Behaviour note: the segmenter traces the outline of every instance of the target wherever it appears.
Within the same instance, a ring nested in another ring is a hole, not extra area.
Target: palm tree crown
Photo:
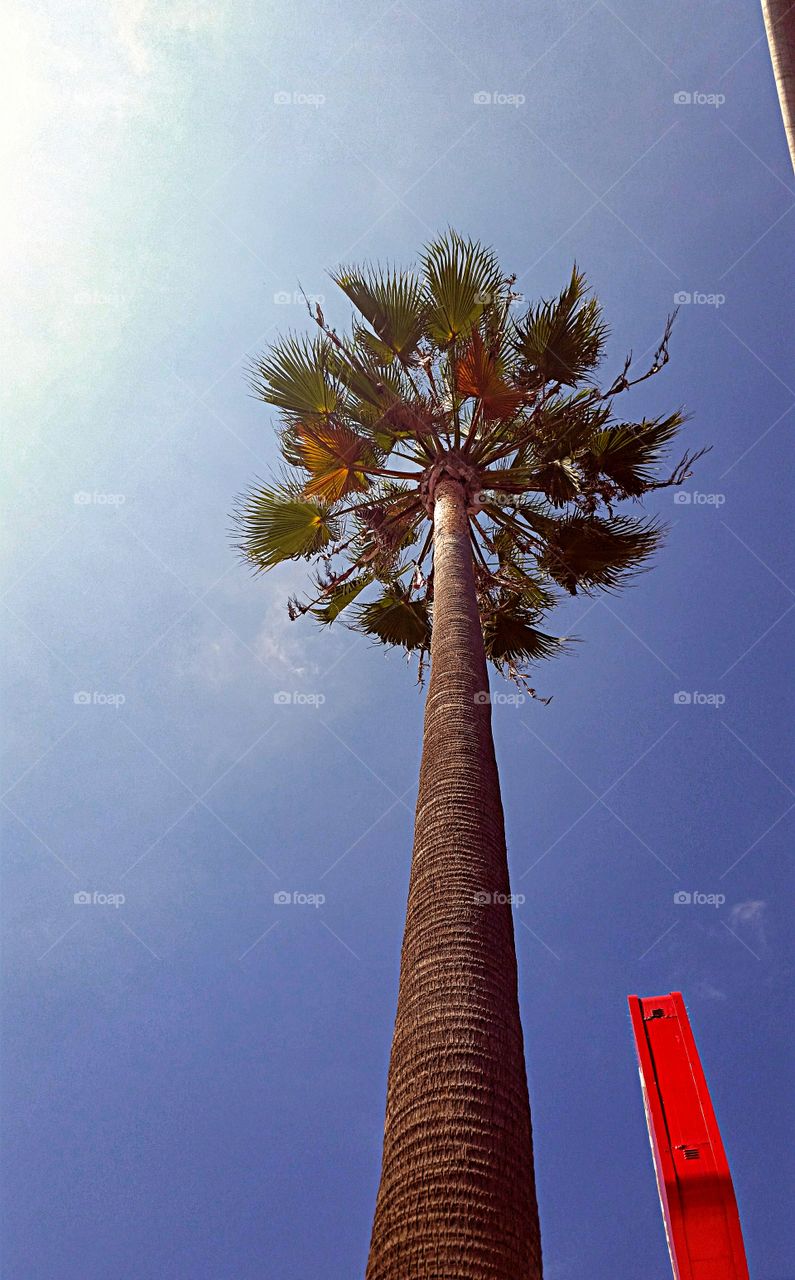
[[[424,248],[417,272],[371,266],[338,268],[331,276],[356,309],[350,332],[342,336],[327,323],[319,305],[311,312],[316,333],[282,338],[251,365],[254,394],[281,411],[282,474],[271,484],[258,483],[239,500],[235,515],[241,551],[253,567],[264,571],[289,558],[312,562],[313,595],[288,601],[292,617],[309,612],[324,625],[344,614],[348,624],[381,642],[419,651],[421,665],[429,650],[433,608],[433,507],[435,486],[444,474],[458,480],[465,490],[480,615],[487,657],[501,673],[523,680],[526,663],[557,654],[565,642],[538,629],[562,589],[572,594],[612,589],[641,568],[658,544],[662,531],[657,521],[615,512],[617,503],[684,480],[698,455],[686,454],[667,478],[657,478],[660,459],[685,419],[681,412],[634,422],[615,418],[614,402],[622,392],[655,374],[667,363],[672,315],[649,369],[632,378],[629,356],[618,376],[601,388],[597,378],[608,330],[577,266],[559,297],[518,310],[519,297],[492,250],[449,231]]]

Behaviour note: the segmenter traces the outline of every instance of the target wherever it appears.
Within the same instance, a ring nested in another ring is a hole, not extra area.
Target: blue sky
[[[413,669],[340,627],[327,634],[288,620],[282,604],[303,578],[294,564],[253,581],[229,551],[231,500],[274,460],[272,416],[246,393],[244,362],[281,330],[305,327],[298,281],[338,324],[347,314],[325,273],[339,262],[379,257],[409,264],[427,237],[448,225],[492,243],[529,297],[556,292],[577,259],[602,299],[612,328],[610,368],[653,349],[676,294],[685,293],[667,371],[626,400],[632,413],[689,407],[688,444],[714,446],[682,493],[662,491],[653,505],[672,525],[657,566],[621,597],[571,602],[552,629],[581,636],[574,654],[537,671],[536,685],[553,703],[504,701],[494,709],[517,912],[518,955],[548,1280],[670,1275],[626,1010],[626,994],[684,991],[733,1170],[754,1280],[790,1280],[792,1155],[781,1122],[792,1072],[786,911],[792,821],[790,491],[793,182],[757,5],[606,0],[529,5],[208,3],[12,4],[5,43],[8,191],[2,278],[12,379],[4,384],[6,548],[4,711],[4,1272],[8,1280],[304,1280],[362,1275],[376,1188],[423,712]],[[676,904],[675,892],[723,896],[724,902]],[[279,906],[278,891],[316,896]]]

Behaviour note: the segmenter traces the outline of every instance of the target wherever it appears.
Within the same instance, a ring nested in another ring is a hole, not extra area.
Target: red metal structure
[[[748,1280],[748,1270],[736,1201],[730,1171],[682,995],[676,991],[659,997],[628,996],[647,1120],[670,1255],[675,1280]]]

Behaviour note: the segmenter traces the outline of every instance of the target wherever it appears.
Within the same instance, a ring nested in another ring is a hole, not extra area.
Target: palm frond
[[[314,617],[323,625],[328,625],[335,621],[341,612],[348,607],[373,580],[372,575],[365,572],[349,579],[332,590],[329,594],[328,603],[321,607],[315,607],[311,611]]]
[[[444,349],[457,339],[468,337],[486,308],[494,303],[502,288],[502,274],[494,252],[475,241],[465,240],[452,230],[425,246],[422,261],[428,297],[426,331],[432,342]]]
[[[483,614],[483,631],[487,656],[496,664],[539,661],[560,655],[567,646],[566,640],[551,636],[539,630],[534,624],[538,619],[538,613],[524,609],[518,597],[505,596],[498,606]]]
[[[288,336],[275,343],[267,355],[256,359],[250,370],[250,384],[256,395],[267,403],[274,405],[289,415],[304,417],[324,417],[344,407],[345,391],[332,372],[332,345],[324,337]]]
[[[266,570],[285,560],[311,557],[320,552],[339,537],[339,523],[334,520],[328,505],[299,499],[284,489],[262,486],[254,488],[240,500],[234,516],[235,522],[242,535],[239,548],[247,559],[260,570]]]
[[[473,397],[481,401],[483,420],[488,421],[513,418],[524,399],[524,392],[509,385],[502,375],[498,360],[486,347],[478,330],[474,329],[457,366],[457,390],[463,397]]]
[[[386,645],[402,647],[408,651],[430,649],[431,629],[427,603],[420,600],[410,600],[399,583],[395,583],[376,600],[357,608],[355,627],[365,634],[372,635]]]
[[[381,581],[391,581],[397,574],[400,555],[416,542],[418,524],[422,514],[422,507],[416,495],[410,491],[402,491],[396,485],[391,495],[383,494],[375,501],[363,501],[354,511],[354,519],[360,531],[357,541],[360,563],[366,564],[371,573]]]
[[[427,399],[411,398],[395,401],[374,425],[374,435],[379,444],[382,440],[389,442],[388,447],[400,440],[414,440],[431,441],[442,426],[438,414]]]
[[[596,298],[586,299],[587,287],[585,278],[575,264],[569,284],[556,299],[543,302],[530,308],[525,318],[516,328],[515,347],[521,361],[521,372],[529,385],[543,385],[550,382],[573,386],[594,368],[601,358],[608,330],[602,319],[600,306]]]
[[[528,468],[529,488],[539,489],[554,507],[561,508],[576,498],[581,488],[579,475],[570,458],[561,458],[544,464],[536,469]]]
[[[362,330],[373,354],[379,356],[384,363],[389,363],[393,355],[405,364],[410,363],[424,332],[425,296],[422,282],[410,273],[379,269],[370,266],[362,270],[345,266],[331,273],[333,279],[371,326],[382,346],[376,345],[367,331]]]
[[[623,494],[632,497],[640,496],[655,480],[655,470],[668,446],[686,419],[680,411],[666,417],[645,420],[640,423],[625,423],[603,429],[592,437],[584,462],[594,473],[606,476],[615,483]]]
[[[282,449],[288,462],[306,469],[311,474],[303,490],[305,496],[332,503],[349,493],[366,491],[371,485],[365,471],[376,467],[378,459],[373,442],[360,436],[344,423],[326,421],[318,424],[297,423],[282,435]]]
[[[578,591],[615,590],[626,577],[638,572],[659,546],[663,531],[655,520],[640,520],[629,517],[605,518],[575,514],[556,522],[549,532],[545,547],[538,559],[539,567],[574,596]]]

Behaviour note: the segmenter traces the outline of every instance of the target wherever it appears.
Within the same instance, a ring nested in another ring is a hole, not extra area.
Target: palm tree
[[[387,1100],[383,1160],[367,1279],[516,1280],[541,1276],[540,1241],[503,815],[493,742],[487,662],[530,690],[526,665],[561,652],[566,642],[538,628],[562,589],[572,594],[614,589],[642,566],[661,539],[657,522],[613,511],[618,502],[685,479],[694,457],[686,455],[666,480],[656,479],[658,461],[683,421],[682,413],[628,422],[613,419],[615,398],[667,364],[671,316],[651,367],[639,377],[630,377],[630,360],[603,390],[595,378],[608,331],[577,267],[560,296],[517,313],[518,297],[491,250],[449,231],[425,248],[418,272],[372,266],[339,268],[332,277],[356,309],[350,332],[341,337],[316,307],[314,336],[286,336],[252,364],[252,387],[281,417],[282,475],[242,496],[236,512],[243,554],[255,569],[266,570],[286,559],[304,558],[314,565],[312,594],[289,602],[291,617],[309,613],[326,626],[344,614],[353,627],[387,645],[400,646],[430,665],[413,857]]]
[[[795,5],[792,0],[762,0],[762,7],[777,90],[793,168],[795,169]]]

